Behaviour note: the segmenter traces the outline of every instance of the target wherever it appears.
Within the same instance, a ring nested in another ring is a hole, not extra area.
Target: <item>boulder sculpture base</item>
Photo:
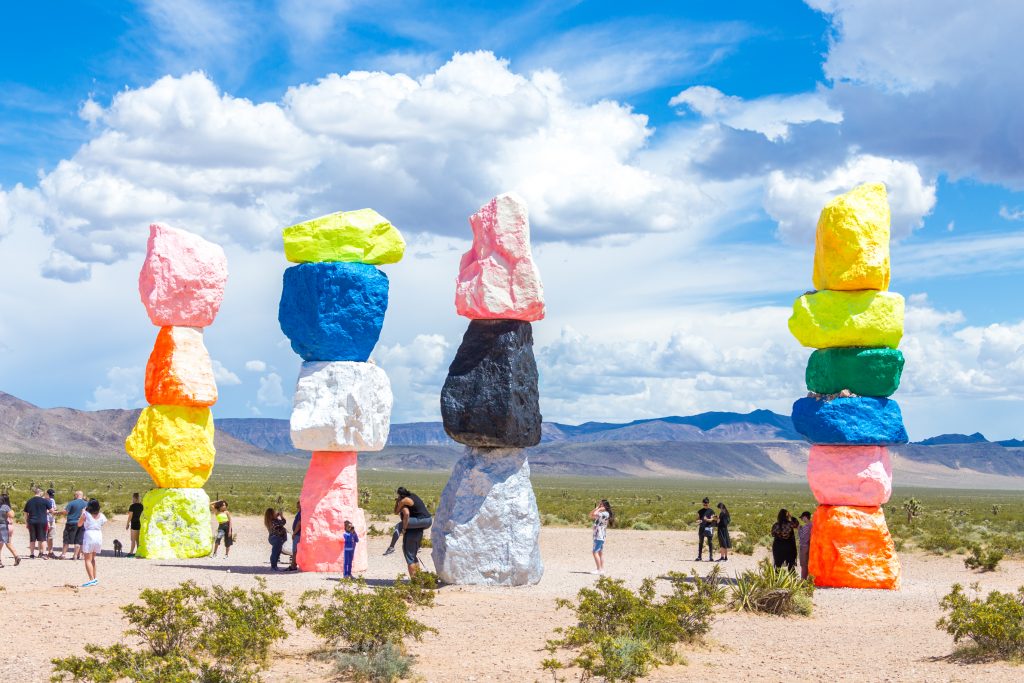
[[[539,545],[540,519],[530,477],[530,471],[525,450],[508,448],[504,449],[471,449],[456,464],[450,479],[442,492],[431,533],[433,562],[440,580],[450,584],[493,585],[514,586],[536,584],[544,574]]]
[[[365,513],[358,507],[357,456],[356,452],[330,452],[314,451],[304,480],[300,498],[301,510],[301,535],[297,553],[297,564],[301,570],[309,572],[342,572],[344,567],[344,521],[351,521],[360,539],[353,560],[353,572],[364,572],[368,567]]]
[[[213,541],[210,520],[209,497],[202,488],[157,488],[149,491],[143,498],[144,511],[142,515],[137,557],[151,559],[182,559],[203,557],[212,553]]]
[[[808,567],[816,586],[885,589],[898,589],[900,584],[900,563],[882,511],[877,507],[860,507],[820,505],[814,513]]]

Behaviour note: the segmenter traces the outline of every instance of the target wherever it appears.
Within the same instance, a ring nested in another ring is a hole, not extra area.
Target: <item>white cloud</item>
[[[779,234],[784,239],[796,242],[812,241],[821,208],[834,196],[843,193],[864,182],[880,181],[886,184],[892,217],[891,226],[893,239],[897,240],[907,237],[915,229],[922,225],[924,216],[931,212],[935,204],[935,185],[924,180],[916,166],[911,163],[867,155],[860,155],[850,159],[843,165],[819,177],[791,175],[781,171],[774,171],[768,175],[765,191],[764,209],[779,223]]]
[[[144,403],[143,391],[144,385],[144,371],[141,366],[125,367],[115,367],[109,369],[106,374],[106,383],[96,387],[91,400],[87,402],[87,408],[91,410],[136,408]]]
[[[240,385],[242,382],[238,375],[228,369],[218,360],[214,359],[212,362],[215,381],[221,386],[227,386]]]
[[[352,0],[281,0],[278,4],[278,13],[288,30],[286,32],[290,39],[293,49],[302,50],[316,49],[323,40],[335,30],[338,19],[355,4]]]
[[[707,120],[721,123],[734,129],[752,131],[762,134],[770,141],[786,140],[789,136],[791,126],[819,121],[837,123],[842,122],[842,113],[830,106],[824,93],[807,93],[785,96],[774,95],[748,100],[734,96],[728,96],[715,88],[707,86],[691,86],[670,99],[669,105],[692,111]]]
[[[1016,208],[1011,209],[1004,205],[1001,205],[999,212],[999,216],[1005,220],[1016,221],[1024,220],[1024,209]]]
[[[259,379],[259,387],[257,391],[256,397],[259,404],[268,407],[280,407],[290,405],[291,401],[290,397],[286,396],[283,389],[282,378],[276,373],[271,372]]]
[[[438,419],[439,411],[440,391],[446,376],[449,363],[455,351],[442,335],[434,334],[421,334],[415,336],[409,344],[380,345],[374,352],[374,359],[388,374],[395,397],[395,411],[392,417],[392,422],[406,422]]]
[[[265,371],[267,367],[265,362],[261,360],[250,360],[245,362],[245,370],[252,372],[261,373]]]

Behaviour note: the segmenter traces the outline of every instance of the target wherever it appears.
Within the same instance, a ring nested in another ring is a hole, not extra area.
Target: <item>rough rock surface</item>
[[[838,291],[825,290],[803,295],[795,301],[793,314],[789,320],[789,330],[803,346],[816,348],[847,347],[885,347],[896,348],[902,338],[904,317],[904,298],[896,293],[871,291]]]
[[[441,411],[445,432],[456,441],[474,447],[530,447],[539,443],[541,436],[541,415],[539,409],[538,374],[532,347],[532,329],[529,322],[510,320],[474,320],[470,324],[452,363],[441,393]]]
[[[198,488],[203,486],[212,471],[215,458],[213,418],[209,409],[178,406],[154,405],[143,409],[134,428],[127,438],[125,444],[126,451],[149,473],[158,488]]]
[[[821,394],[837,394],[845,389],[862,396],[888,397],[898,389],[904,364],[903,354],[899,350],[887,348],[872,348],[842,347],[816,350],[809,358],[805,376],[808,391]]]
[[[151,225],[146,257],[139,278],[139,289],[142,301],[153,324],[159,326],[179,326],[206,327],[213,322],[221,305],[228,274],[226,255],[221,247],[189,232],[158,223]]]
[[[543,288],[538,270],[532,258],[528,217],[525,202],[515,194],[507,193],[494,198],[469,218],[474,237],[471,249],[463,255],[456,284],[455,304],[458,314],[471,319],[510,319],[533,321],[542,319],[545,313]]]
[[[817,290],[887,290],[890,282],[890,213],[885,185],[878,183],[865,183],[831,200],[822,210],[817,226],[813,281]]]
[[[401,234],[388,220],[372,209],[337,212],[285,228],[283,232],[284,249],[287,260],[295,263],[314,262],[356,262],[379,265],[398,262],[404,256],[405,242]]]
[[[210,554],[213,545],[208,494],[201,488],[159,488],[148,491],[143,498],[144,510],[141,519],[141,525],[137,555],[149,559],[180,559],[202,557]]]
[[[378,451],[384,448],[388,437],[393,398],[388,376],[382,369],[371,363],[336,361],[303,363],[297,383],[290,423],[292,442],[296,448],[313,451]]]
[[[879,507],[861,507],[820,505],[814,513],[809,556],[809,572],[814,578],[815,586],[886,589],[898,589],[900,582],[900,563],[882,511]]]
[[[149,404],[175,405],[197,407],[208,407],[216,403],[218,395],[211,359],[204,344],[202,328],[193,327],[162,327],[158,335],[147,364],[145,380],[145,397]]]
[[[851,446],[813,445],[810,450],[807,469],[807,475],[810,487],[817,501],[821,504],[876,507],[888,502],[892,491],[892,467],[888,449],[883,446]]]
[[[472,449],[456,463],[452,474],[442,493],[431,531],[433,564],[442,581],[454,584],[476,584],[512,586],[534,584],[540,581],[544,571],[539,548],[540,519],[530,479],[530,470],[525,452],[520,449]]]
[[[284,273],[282,294],[279,307],[279,320],[282,331],[290,339],[293,350],[306,361],[366,361],[378,340],[388,303],[388,277],[373,265],[357,263],[306,263],[288,268]]]
[[[841,397],[828,400],[817,397],[806,397],[794,402],[792,416],[794,428],[813,444],[852,445],[883,445],[907,443],[908,439],[898,404],[892,399],[869,397]]]
[[[297,557],[298,566],[306,572],[342,572],[344,565],[344,521],[352,521],[360,540],[353,559],[353,572],[363,572],[368,568],[365,513],[358,507],[357,454],[353,452],[314,452],[303,482],[300,499],[301,509],[301,534]]]

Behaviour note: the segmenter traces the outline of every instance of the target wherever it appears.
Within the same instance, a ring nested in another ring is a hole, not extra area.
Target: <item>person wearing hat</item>
[[[702,500],[703,506],[698,512],[698,528],[699,538],[698,555],[695,561],[702,561],[704,543],[707,542],[708,548],[708,561],[714,561],[713,552],[713,536],[715,528],[714,519],[714,511],[709,507],[710,500],[706,497]]]

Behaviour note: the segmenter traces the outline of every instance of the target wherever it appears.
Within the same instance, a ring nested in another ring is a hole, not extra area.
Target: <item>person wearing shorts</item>
[[[593,521],[593,543],[592,552],[596,567],[595,573],[599,574],[603,574],[604,570],[603,563],[603,548],[605,544],[607,529],[613,520],[613,514],[611,506],[608,500],[602,498],[589,516]]]
[[[63,545],[60,557],[64,560],[68,550],[72,549],[72,559],[82,559],[81,547],[84,536],[84,530],[78,524],[81,515],[87,506],[83,491],[76,491],[73,500],[68,502],[63,511],[57,513],[64,515],[66,521],[63,532]]]
[[[14,528],[14,515],[8,494],[2,493],[0,496],[0,552],[5,546],[14,559],[15,567],[20,563],[21,559],[12,545],[12,536]],[[0,556],[0,567],[3,567],[2,556]]]
[[[233,536],[233,529],[231,516],[228,510],[228,506],[226,500],[218,500],[211,504],[218,525],[213,549],[210,557],[216,557],[218,549],[222,541],[224,543],[225,551],[224,557],[227,558],[234,541]]]
[[[98,500],[92,498],[88,503],[84,513],[79,517],[79,526],[83,528],[84,532],[82,547],[84,561],[88,579],[81,587],[90,587],[98,584],[97,570],[95,558],[102,550],[103,541],[102,534],[102,527],[108,520],[100,510],[100,504]]]
[[[46,490],[45,497],[48,506],[47,519],[46,546],[47,556],[52,559],[58,559],[53,550],[53,544],[54,532],[56,524],[56,516],[55,512],[57,505],[55,498],[55,490],[51,488]]]
[[[30,559],[35,559],[37,549],[40,557],[45,559],[44,548],[47,532],[47,517],[50,507],[41,489],[35,487],[33,497],[29,498],[23,509],[25,522],[29,535],[29,541]]]

